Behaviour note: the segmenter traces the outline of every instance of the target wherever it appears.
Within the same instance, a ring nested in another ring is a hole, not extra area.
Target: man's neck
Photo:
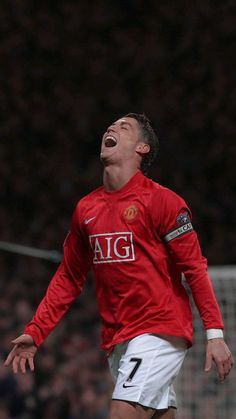
[[[127,184],[132,177],[138,172],[138,168],[129,168],[125,170],[118,167],[112,166],[108,166],[104,168],[103,177],[103,184],[106,191],[111,192],[115,191],[120,189]]]

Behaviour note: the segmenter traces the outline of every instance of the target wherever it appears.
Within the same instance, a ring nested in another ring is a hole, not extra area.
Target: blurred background
[[[0,240],[51,250],[60,250],[69,227],[73,208],[81,197],[101,184],[102,168],[98,158],[101,138],[108,124],[128,112],[145,112],[153,122],[160,140],[160,154],[149,175],[155,180],[171,188],[184,197],[192,209],[194,225],[198,232],[204,255],[208,258],[210,265],[233,265],[236,259],[235,217],[236,209],[236,144],[235,135],[236,81],[234,61],[236,36],[236,6],[234,1],[200,0],[196,2],[185,0],[122,0],[99,0],[88,2],[75,0],[30,2],[26,0],[3,0],[0,4],[1,39],[0,44],[0,104],[1,118],[0,141]],[[100,324],[95,303],[92,278],[89,277],[83,294],[40,350],[35,375],[15,376],[0,364],[0,419],[93,419],[106,419],[112,386],[104,353],[99,350],[100,338]],[[11,340],[19,334],[30,319],[56,268],[56,264],[0,251],[0,351],[3,360],[9,350]],[[235,419],[236,407],[233,400],[233,379],[219,388],[214,380],[200,388],[202,394],[194,393],[196,385],[191,373],[186,382],[185,399],[181,397],[180,419],[202,418],[206,404],[208,419]],[[226,288],[219,288],[223,306],[227,306],[227,296],[231,296],[230,325],[235,324],[235,281],[228,281]],[[203,374],[203,353],[193,358],[197,363],[198,373]],[[217,406],[220,393],[224,406],[220,412]],[[193,400],[187,394],[191,391]]]

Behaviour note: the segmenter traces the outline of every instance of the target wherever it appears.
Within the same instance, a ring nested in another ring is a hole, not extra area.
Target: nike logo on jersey
[[[123,388],[135,387],[135,385],[129,385],[123,384]]]
[[[84,220],[84,224],[86,224],[86,225],[90,223],[90,222],[96,218],[96,216],[92,217],[88,219],[86,219]]]

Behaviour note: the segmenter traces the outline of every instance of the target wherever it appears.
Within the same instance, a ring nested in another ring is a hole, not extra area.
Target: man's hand
[[[38,347],[34,344],[34,340],[29,334],[23,334],[11,342],[15,345],[14,346],[7,358],[4,364],[6,366],[12,364],[13,372],[18,374],[19,368],[22,373],[26,373],[27,362],[28,363],[30,370],[34,372],[34,357]]]
[[[206,355],[205,372],[210,372],[212,365],[212,359],[215,363],[218,371],[220,382],[223,382],[226,377],[229,373],[232,367],[234,362],[233,357],[230,351],[223,338],[216,338],[208,340],[206,351]]]

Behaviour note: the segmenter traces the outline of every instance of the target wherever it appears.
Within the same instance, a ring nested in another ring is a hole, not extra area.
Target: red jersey
[[[62,262],[50,283],[47,292],[31,322],[27,326],[24,332],[31,335],[37,345],[41,344],[80,293],[88,271],[92,266],[96,283],[96,295],[103,326],[102,337],[104,349],[110,349],[116,344],[143,333],[151,333],[176,336],[185,338],[190,346],[192,342],[192,315],[188,295],[182,283],[182,273],[184,274],[206,329],[223,328],[221,315],[207,271],[206,259],[202,256],[197,236],[193,229],[190,211],[183,199],[170,190],[154,182],[138,171],[123,188],[114,192],[107,192],[102,186],[82,199],[78,204],[73,215],[71,228],[64,245],[64,257]]]

